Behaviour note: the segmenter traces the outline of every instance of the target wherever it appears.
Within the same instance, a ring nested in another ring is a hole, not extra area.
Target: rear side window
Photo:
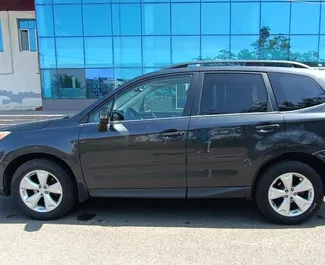
[[[317,82],[310,77],[306,76],[293,74],[275,73],[269,73],[268,75],[275,95],[279,110],[284,111],[296,110],[310,107],[325,103],[325,94],[323,89],[319,86]]]
[[[262,112],[267,112],[267,93],[263,78],[258,74],[245,74],[239,73],[229,74],[220,73],[216,74],[204,74],[204,81],[202,91],[200,109],[200,115],[219,114],[239,113]]]

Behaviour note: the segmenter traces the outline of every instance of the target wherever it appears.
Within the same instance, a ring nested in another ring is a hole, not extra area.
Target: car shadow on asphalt
[[[191,200],[170,200],[148,199],[144,200],[138,199],[91,199],[84,203],[79,204],[66,216],[60,219],[51,221],[43,221],[33,220],[25,216],[15,204],[11,198],[0,198],[0,224],[25,224],[24,230],[28,232],[34,232],[40,230],[44,224],[85,225],[108,227],[121,227],[125,226],[146,227],[173,227],[196,228],[235,229],[265,229],[310,228],[325,225],[325,202],[322,206],[317,215],[308,221],[298,226],[283,226],[274,224],[264,218],[253,201],[242,199],[213,199]]]

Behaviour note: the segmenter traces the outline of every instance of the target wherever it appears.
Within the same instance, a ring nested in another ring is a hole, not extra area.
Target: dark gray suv
[[[323,203],[325,176],[325,78],[324,72],[293,62],[261,61],[231,62],[198,62],[176,65],[166,69],[138,77],[119,87],[79,113],[73,116],[6,127],[0,130],[0,193],[7,196],[12,195],[26,215],[38,219],[52,219],[61,217],[68,213],[78,201],[84,201],[91,197],[162,198],[253,198],[264,215],[274,222],[284,224],[298,224],[313,216]]]

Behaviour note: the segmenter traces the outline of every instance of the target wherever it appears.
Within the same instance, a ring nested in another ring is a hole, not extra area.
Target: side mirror
[[[99,118],[101,123],[105,123],[108,124],[109,122],[109,112],[107,108],[103,109],[100,111],[100,116]]]
[[[109,110],[107,108],[100,110],[99,117],[100,121],[98,127],[98,131],[101,132],[106,132],[108,130],[109,116]]]

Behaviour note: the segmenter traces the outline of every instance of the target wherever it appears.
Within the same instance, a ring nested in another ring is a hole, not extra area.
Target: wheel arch
[[[10,161],[10,162],[5,169],[4,173],[3,178],[4,191],[7,196],[11,196],[11,184],[12,178],[16,170],[23,164],[28,161],[35,159],[46,159],[55,163],[61,166],[72,178],[78,193],[79,201],[84,201],[88,199],[89,195],[84,183],[79,182],[75,173],[67,162],[60,158],[56,155],[48,153],[44,153],[38,152],[40,153],[33,153],[23,154],[17,157]]]
[[[252,198],[255,198],[255,194],[257,185],[261,175],[269,168],[278,162],[285,161],[285,160],[296,161],[304,163],[310,166],[318,173],[322,180],[324,187],[324,193],[325,191],[325,162],[320,158],[314,155],[308,153],[298,152],[289,152],[283,154],[276,158],[270,160],[264,163],[259,169],[255,175],[253,180],[251,194]]]

